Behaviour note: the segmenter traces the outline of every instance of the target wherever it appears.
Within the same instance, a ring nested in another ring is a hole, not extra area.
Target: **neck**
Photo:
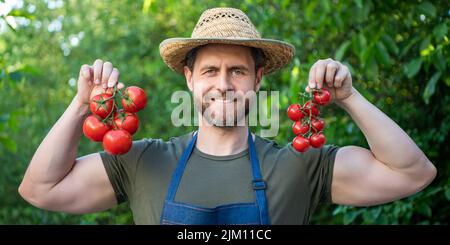
[[[248,134],[248,126],[224,127],[217,127],[208,125],[204,125],[199,127],[196,145],[197,149],[204,153],[211,155],[219,156],[230,155],[238,153],[248,148],[248,144],[247,140]]]

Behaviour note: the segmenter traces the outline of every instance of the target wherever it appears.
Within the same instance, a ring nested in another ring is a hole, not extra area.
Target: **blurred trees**
[[[450,194],[448,133],[450,128],[449,57],[449,6],[447,1],[360,1],[288,1],[222,1],[219,5],[208,1],[185,0],[181,1],[76,1],[47,0],[43,1],[20,1],[10,12],[0,0],[0,213],[0,224],[132,224],[131,215],[125,204],[106,212],[88,215],[71,215],[44,211],[34,208],[19,197],[17,189],[27,165],[39,144],[75,95],[78,72],[82,64],[92,64],[96,58],[110,61],[120,69],[122,82],[143,87],[149,95],[148,107],[139,115],[143,123],[135,138],[151,137],[167,139],[194,129],[185,127],[175,128],[169,122],[172,109],[177,105],[170,102],[172,91],[186,89],[184,79],[167,68],[160,58],[158,46],[162,40],[172,37],[188,37],[202,12],[207,8],[219,6],[237,7],[247,13],[263,37],[284,40],[293,44],[297,49],[294,60],[278,73],[264,78],[261,90],[280,90],[280,132],[275,139],[281,146],[291,140],[290,122],[284,113],[284,108],[297,99],[297,95],[306,85],[309,68],[316,60],[330,57],[341,61],[350,66],[355,87],[369,100],[395,121],[407,132],[438,168],[438,176],[431,186],[416,195],[386,205],[364,208],[330,205],[318,209],[312,222],[318,224],[448,224]],[[334,105],[324,109],[328,142],[340,146],[352,144],[367,147],[364,137],[348,115]],[[102,150],[100,146],[83,138],[79,148],[79,156]]]

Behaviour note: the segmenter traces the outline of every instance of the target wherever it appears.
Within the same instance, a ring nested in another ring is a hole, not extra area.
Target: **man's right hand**
[[[117,84],[117,88],[120,89],[124,88],[124,83],[118,83],[119,79],[119,70],[113,66],[111,62],[105,62],[100,59],[96,59],[92,66],[86,64],[81,66],[79,74],[78,83],[77,100],[80,105],[84,105],[88,106],[90,99],[96,95],[102,93],[106,91],[111,92],[113,91],[113,87]]]
[[[18,191],[23,198],[35,206],[43,209],[73,213],[91,213],[108,209],[117,204],[115,193],[107,174],[100,153],[95,153],[77,158],[77,150],[82,134],[82,127],[86,114],[89,110],[89,102],[92,97],[113,88],[117,84],[117,88],[121,89],[125,86],[119,82],[119,71],[108,62],[97,59],[92,66],[84,65],[80,69],[77,94],[62,116],[58,120],[37,149],[28,167]]]

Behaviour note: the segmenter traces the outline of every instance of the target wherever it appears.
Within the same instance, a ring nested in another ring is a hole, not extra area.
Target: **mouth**
[[[220,103],[230,103],[237,102],[237,98],[235,98],[232,100],[227,100],[219,99],[211,98],[211,101],[214,102],[216,101]]]

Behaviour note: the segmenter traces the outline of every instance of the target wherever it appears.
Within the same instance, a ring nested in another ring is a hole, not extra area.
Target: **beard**
[[[200,99],[194,96],[194,103],[197,110],[201,112],[201,117],[210,125],[218,127],[227,127],[246,126],[246,119],[249,113],[249,100],[243,96],[239,92],[230,97],[230,93],[216,93],[214,94],[208,94],[204,96]]]

